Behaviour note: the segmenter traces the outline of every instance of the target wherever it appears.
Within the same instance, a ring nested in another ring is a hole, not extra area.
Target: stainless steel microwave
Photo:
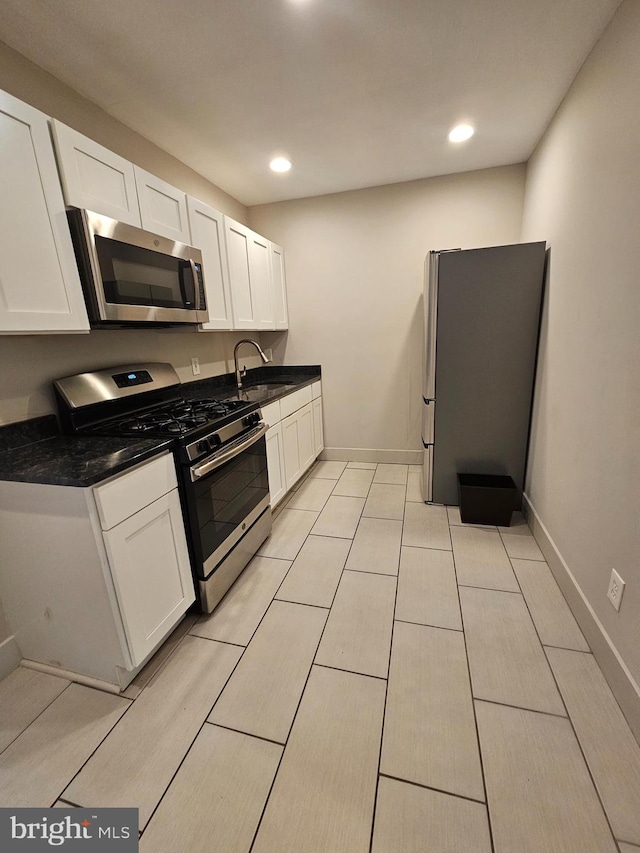
[[[67,211],[76,257],[91,323],[95,326],[149,324],[199,323],[208,321],[201,252],[197,249],[87,210],[73,209]]]

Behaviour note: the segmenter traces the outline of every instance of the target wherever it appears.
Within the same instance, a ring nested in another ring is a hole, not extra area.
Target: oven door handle
[[[191,468],[190,473],[192,482],[196,481],[224,464],[247,449],[258,441],[267,431],[270,428],[268,424],[262,423],[255,429],[250,432],[242,441],[235,443],[229,448],[210,457],[209,460],[200,465]]]

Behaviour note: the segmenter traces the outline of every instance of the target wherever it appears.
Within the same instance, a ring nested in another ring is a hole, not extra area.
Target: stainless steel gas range
[[[271,531],[271,515],[266,456],[265,425],[258,404],[236,399],[220,401],[212,399],[188,400],[182,395],[180,379],[172,366],[164,362],[121,366],[64,378],[54,383],[62,429],[70,434],[174,438],[181,499],[193,573],[202,608],[206,612],[212,611]]]

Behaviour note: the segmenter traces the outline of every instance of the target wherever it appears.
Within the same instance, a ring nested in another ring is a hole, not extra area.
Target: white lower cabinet
[[[303,472],[307,470],[315,460],[316,456],[315,450],[313,412],[312,404],[310,403],[296,413],[299,425],[299,439],[300,465]]]
[[[287,491],[284,458],[283,440],[282,423],[277,423],[268,430],[266,434],[266,447],[268,474],[271,506],[275,507],[284,496]]]
[[[324,448],[323,430],[322,401],[321,397],[314,399],[312,404],[313,410],[313,424],[314,446],[315,444],[314,453],[316,458],[321,453]]]
[[[0,573],[0,594],[10,626],[24,659],[51,671],[69,673],[78,680],[93,679],[123,689],[180,620],[195,598],[173,457],[167,453],[89,488],[0,481],[0,539],[13,571]]]
[[[300,441],[300,423],[296,413],[282,420],[283,451],[284,459],[286,490],[289,490],[301,476],[302,472]]]
[[[194,599],[194,590],[178,493],[175,489],[103,534],[121,615],[133,665],[138,666],[163,639]]]
[[[316,459],[323,447],[322,436],[321,396],[310,402],[312,386],[306,386],[276,402],[262,407],[263,417],[270,426],[267,436],[267,457],[271,502],[272,507],[278,503]],[[318,386],[318,394],[321,383],[317,382],[313,387]]]

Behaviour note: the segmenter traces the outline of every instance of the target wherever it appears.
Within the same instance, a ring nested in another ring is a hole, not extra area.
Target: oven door
[[[195,570],[199,579],[204,580],[210,576],[269,506],[270,502],[267,468],[265,434],[269,426],[261,422],[257,427],[226,445],[209,457],[188,468],[188,480],[185,484],[188,521],[192,540]]]
[[[92,320],[98,322],[203,322],[207,320],[201,252],[197,249],[85,210],[75,210],[68,213],[78,259],[84,288],[87,295]]]

